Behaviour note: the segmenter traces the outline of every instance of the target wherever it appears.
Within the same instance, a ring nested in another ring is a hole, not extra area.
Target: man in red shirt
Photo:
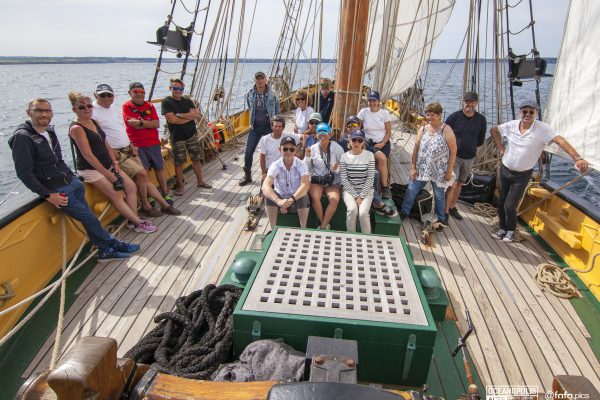
[[[163,168],[163,160],[162,156],[158,130],[159,126],[159,118],[155,108],[151,103],[145,101],[145,93],[144,86],[138,82],[134,82],[129,85],[129,94],[131,99],[123,104],[122,111],[127,133],[130,140],[138,149],[140,159],[143,165],[148,170],[153,167],[164,198],[170,204],[174,203],[172,197],[168,190],[167,182]]]

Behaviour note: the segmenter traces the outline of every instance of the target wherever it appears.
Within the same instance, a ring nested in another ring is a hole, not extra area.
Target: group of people
[[[99,84],[93,95],[94,99],[79,92],[69,92],[68,97],[75,115],[68,133],[74,148],[77,177],[63,160],[61,147],[51,123],[54,114],[48,99],[36,98],[29,102],[27,112],[29,120],[19,126],[9,141],[18,178],[32,191],[84,225],[91,242],[99,248],[98,259],[104,261],[127,258],[140,249],[139,245],[121,242],[113,238],[101,225],[86,203],[80,179],[96,187],[128,222],[127,226],[139,233],[153,233],[158,229],[151,221],[141,218],[140,214],[150,217],[157,217],[164,214],[176,216],[182,212],[173,206],[173,198],[168,188],[158,130],[160,122],[155,107],[145,100],[144,86],[139,81],[129,84],[130,99],[120,107],[114,104],[114,91],[109,84]],[[199,116],[199,111],[192,101],[183,97],[184,82],[174,77],[170,82],[171,95],[163,100],[162,113],[167,121],[172,143],[177,185],[175,195],[183,195],[183,165],[189,152],[199,188],[211,188],[203,179],[200,163],[202,152],[195,121]],[[153,168],[159,187],[154,186],[150,181],[148,173]],[[142,208],[138,214],[138,200]]]

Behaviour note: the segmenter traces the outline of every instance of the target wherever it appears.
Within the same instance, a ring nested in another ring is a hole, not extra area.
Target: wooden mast
[[[335,86],[335,101],[331,121],[332,127],[343,131],[346,117],[357,114],[359,108],[361,96],[363,75],[364,71],[368,20],[369,0],[342,0],[340,20],[340,33]]]

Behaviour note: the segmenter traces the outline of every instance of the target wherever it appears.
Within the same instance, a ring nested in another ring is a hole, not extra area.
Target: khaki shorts
[[[474,162],[474,158],[470,159],[464,159],[457,157],[455,163],[454,169],[454,173],[456,176],[457,182],[463,183],[463,184],[467,183],[471,175],[472,169]]]
[[[174,143],[173,148],[174,163],[176,166],[184,164],[186,162],[187,154],[185,153],[189,153],[190,159],[195,161],[202,160],[203,156],[203,152],[201,144],[197,134],[194,134],[190,139],[178,141]]]
[[[77,171],[78,175],[82,177],[86,183],[90,183],[98,181],[105,177],[105,176],[96,170],[94,169],[92,170],[79,170]]]
[[[116,158],[122,171],[130,177],[132,178],[144,169],[144,168],[140,159],[138,156],[132,154],[129,150],[129,148],[124,148],[122,149],[116,149]]]

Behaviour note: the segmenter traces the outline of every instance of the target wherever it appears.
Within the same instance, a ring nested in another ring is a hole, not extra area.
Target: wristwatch
[[[181,118],[181,113],[176,113],[176,115],[175,113],[176,117]]]

